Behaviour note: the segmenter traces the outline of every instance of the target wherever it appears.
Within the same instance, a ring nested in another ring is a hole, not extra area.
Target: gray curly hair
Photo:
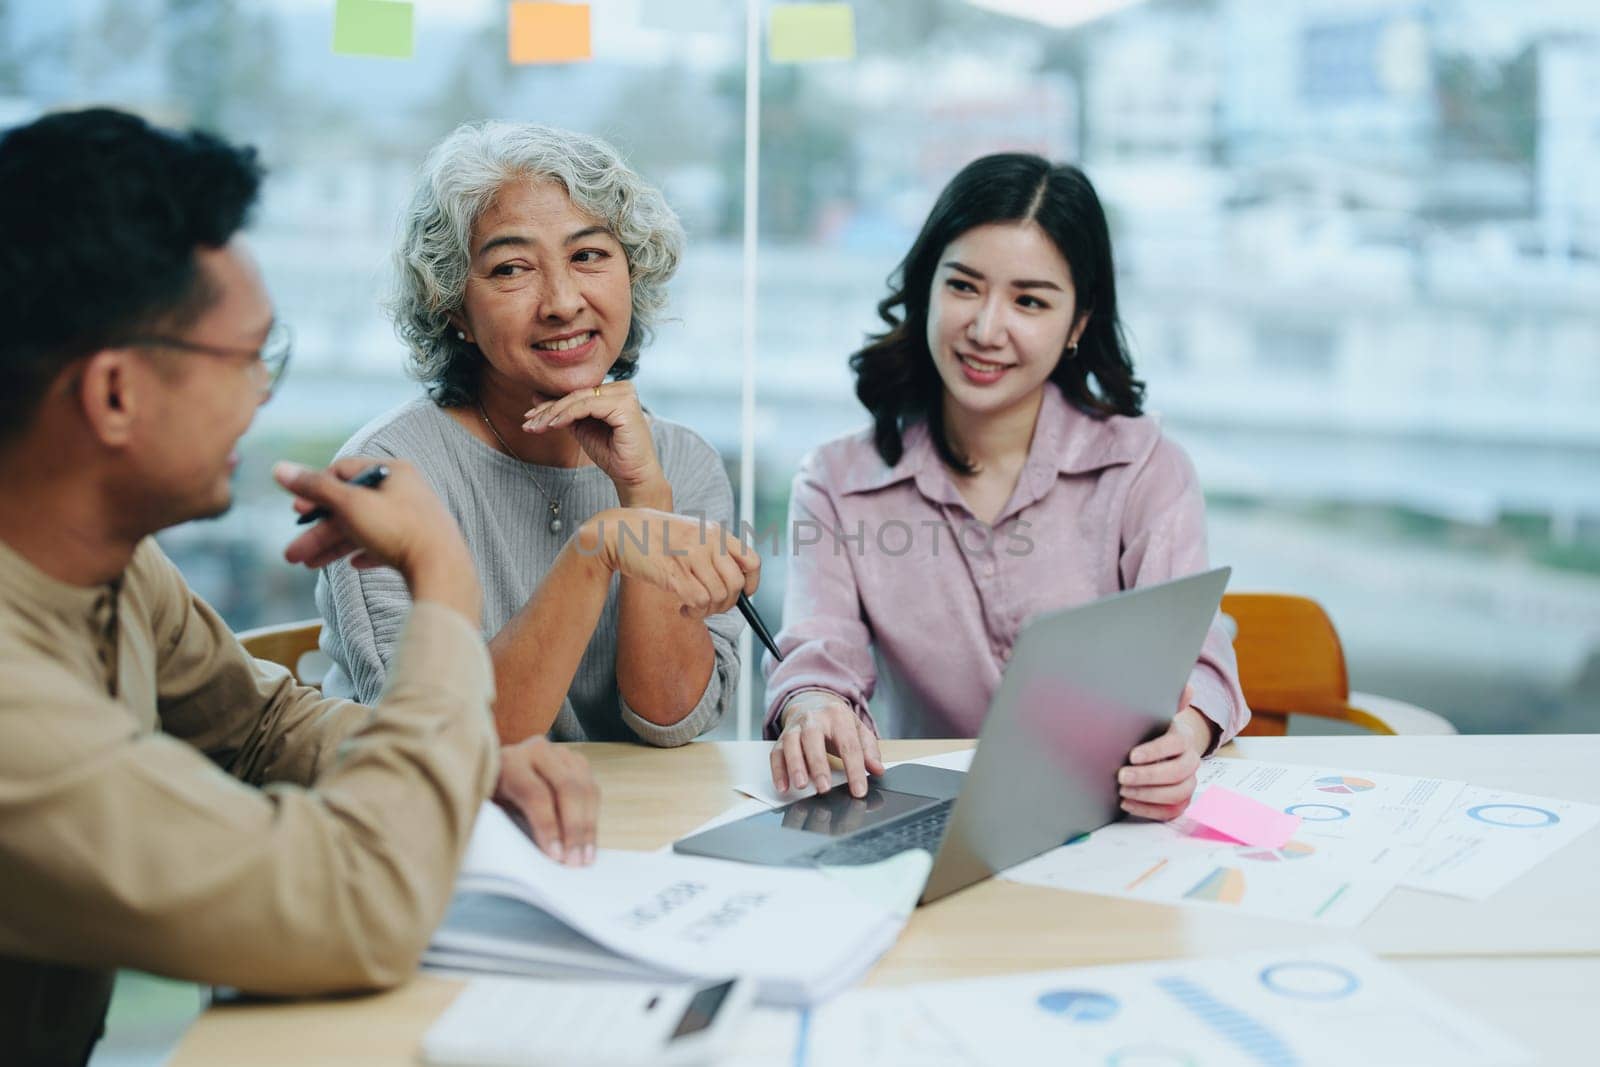
[[[614,148],[599,138],[541,125],[490,121],[459,126],[427,155],[402,223],[402,234],[394,255],[395,285],[387,304],[397,332],[410,350],[409,371],[441,406],[461,406],[475,400],[480,354],[475,346],[457,337],[448,315],[461,309],[467,282],[472,229],[504,184],[520,180],[550,180],[561,184],[578,208],[602,221],[623,246],[629,268],[632,312],[630,329],[610,375],[622,380],[635,374],[640,350],[651,337],[657,316],[666,305],[666,285],[678,266],[684,238],[681,224],[660,193],[628,167]]]

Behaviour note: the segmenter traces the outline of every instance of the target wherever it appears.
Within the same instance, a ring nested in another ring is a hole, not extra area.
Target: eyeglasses
[[[119,342],[124,346],[159,347],[186,352],[224,357],[244,357],[249,359],[251,370],[263,397],[270,397],[280,382],[286,370],[292,351],[292,334],[288,326],[281,322],[274,322],[259,349],[210,345],[177,338],[156,335],[136,336]]]

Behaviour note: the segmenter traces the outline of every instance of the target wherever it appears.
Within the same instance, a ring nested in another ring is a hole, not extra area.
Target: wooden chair
[[[321,619],[309,619],[271,626],[260,627],[240,632],[237,636],[247,652],[256,658],[283,665],[289,669],[302,684],[320,686],[321,678],[306,678],[301,675],[300,662],[309,653],[317,652],[322,623]]]
[[[1286,734],[1289,714],[1310,715],[1354,724],[1378,734],[1453,734],[1457,732],[1447,720],[1433,712],[1397,700],[1350,691],[1342,647],[1332,621],[1318,603],[1308,598],[1279,594],[1239,593],[1224,595],[1221,609],[1235,624],[1234,647],[1238,661],[1240,682],[1253,716],[1243,734],[1273,736]]]

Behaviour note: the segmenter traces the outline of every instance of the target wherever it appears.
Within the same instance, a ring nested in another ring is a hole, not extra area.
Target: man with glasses
[[[253,349],[218,346],[175,337],[159,336],[135,336],[122,340],[122,345],[228,357],[243,358],[252,370],[264,400],[271,396],[286,370],[292,351],[292,333],[284,323],[274,321],[261,344]]]
[[[398,568],[416,599],[384,698],[373,708],[323,698],[279,668],[254,661],[148,537],[164,527],[227,510],[238,441],[285,367],[289,346],[240,230],[261,180],[253,154],[201,133],[172,134],[113,110],[51,115],[0,136],[0,295],[7,321],[0,349],[0,859],[0,1060],[8,1064],[83,1064],[99,1035],[117,966],[271,993],[304,994],[390,985],[408,976],[446,906],[474,816],[499,776],[516,775],[526,750],[497,750],[489,709],[493,680],[480,633],[480,593],[470,556],[445,509],[414,470],[397,460],[379,490],[345,485],[366,463],[354,460],[323,473],[281,464],[275,475],[301,502],[332,514],[288,546],[287,558],[312,565],[358,550],[363,564]],[[592,785],[577,782],[577,796],[593,805]]]

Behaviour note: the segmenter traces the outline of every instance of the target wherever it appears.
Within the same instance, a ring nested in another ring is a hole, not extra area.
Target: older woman
[[[490,122],[458,128],[431,152],[422,169],[395,254],[398,282],[391,310],[427,394],[359,430],[340,454],[396,455],[414,463],[440,493],[464,530],[485,588],[485,619],[497,681],[496,721],[507,742],[545,733],[555,740],[639,740],[663,747],[687,742],[717,722],[732,700],[738,668],[735,612],[697,618],[681,604],[720,603],[738,569],[700,567],[704,588],[671,590],[621,571],[593,620],[572,609],[573,584],[583,577],[556,569],[564,546],[583,523],[621,506],[690,515],[732,525],[732,490],[717,452],[695,432],[645,412],[630,381],[681,254],[683,231],[668,205],[600,139],[540,126]],[[406,588],[392,571],[328,567],[316,592],[325,620],[323,649],[335,662],[324,684],[328,692],[369,698],[381,691],[407,609]],[[685,517],[663,527],[693,550],[697,525]]]

